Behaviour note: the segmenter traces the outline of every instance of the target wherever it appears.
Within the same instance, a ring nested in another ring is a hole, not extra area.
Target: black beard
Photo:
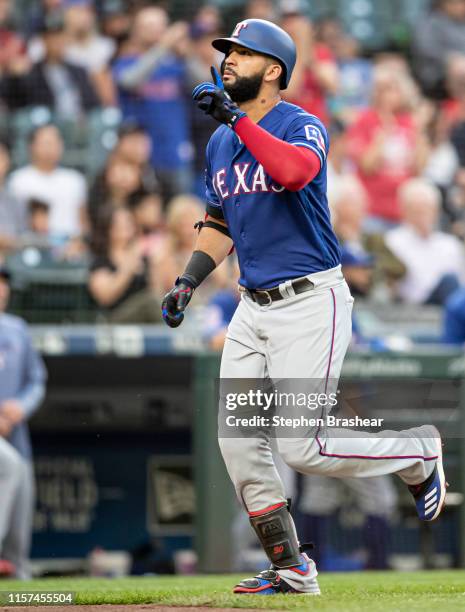
[[[257,98],[263,81],[264,71],[263,72],[250,77],[236,77],[235,83],[225,83],[224,86],[225,90],[230,96],[233,101],[240,104]]]

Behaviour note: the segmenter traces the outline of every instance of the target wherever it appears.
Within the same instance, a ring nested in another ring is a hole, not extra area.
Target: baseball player
[[[280,90],[287,88],[297,56],[293,39],[274,23],[250,18],[237,24],[231,37],[213,40],[213,46],[225,54],[220,74],[212,67],[213,82],[201,83],[192,93],[200,108],[221,124],[208,142],[206,177],[206,217],[190,262],[162,303],[163,316],[168,326],[178,327],[194,291],[235,246],[239,262],[242,297],[228,330],[221,363],[220,379],[289,379],[338,380],[351,335],[352,297],[341,271],[339,247],[331,226],[326,194],[328,141],[327,131],[318,118],[281,99]],[[289,466],[302,473],[349,477],[371,477],[396,472],[411,489],[421,520],[437,519],[443,506],[446,486],[442,460],[442,446],[439,432],[430,425],[389,435],[343,432],[343,436],[322,436],[317,429],[313,437],[285,437],[277,439],[278,452]],[[320,594],[315,565],[300,545],[278,473],[275,469],[267,431],[259,435],[237,439],[220,435],[220,447],[228,472],[259,540],[271,563],[271,568],[238,584],[233,592],[269,595],[283,593]]]

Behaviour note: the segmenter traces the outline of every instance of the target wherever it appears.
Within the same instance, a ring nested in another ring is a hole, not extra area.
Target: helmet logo
[[[248,23],[245,21],[241,21],[243,22],[238,23],[235,28],[232,34],[232,37],[239,37],[241,30],[246,28],[248,27]]]

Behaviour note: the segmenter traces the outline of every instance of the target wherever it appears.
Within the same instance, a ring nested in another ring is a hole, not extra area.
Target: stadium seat
[[[84,264],[53,260],[48,251],[35,250],[35,265],[28,264],[33,258],[31,249],[27,249],[8,258],[8,265],[13,277],[10,311],[24,318],[31,323],[79,323],[95,321],[96,309],[87,289],[88,268]]]
[[[63,165],[75,168],[85,173],[91,178],[95,177],[104,164],[109,152],[117,142],[117,134],[121,119],[121,113],[119,109],[115,108],[100,109],[72,121],[58,118],[47,107],[31,107],[17,111],[11,117],[11,139],[14,144],[12,154],[13,163],[14,167],[20,167],[28,162],[28,141],[31,131],[42,125],[52,122],[60,129],[64,142]]]
[[[11,142],[13,143],[12,154],[12,162],[14,167],[19,167],[26,164],[29,158],[28,151],[28,139],[31,131],[52,121],[52,114],[49,108],[43,107],[29,107],[15,112],[10,115],[11,127]]]

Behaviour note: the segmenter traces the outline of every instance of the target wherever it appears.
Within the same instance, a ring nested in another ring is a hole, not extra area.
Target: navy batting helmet
[[[278,60],[281,64],[283,68],[283,74],[281,78],[280,85],[280,89],[286,89],[289,83],[296,61],[296,47],[294,42],[290,36],[282,29],[271,22],[260,19],[247,19],[237,24],[230,38],[220,38],[213,40],[212,45],[218,50],[227,55],[232,44],[236,44],[257,52],[270,56]]]

